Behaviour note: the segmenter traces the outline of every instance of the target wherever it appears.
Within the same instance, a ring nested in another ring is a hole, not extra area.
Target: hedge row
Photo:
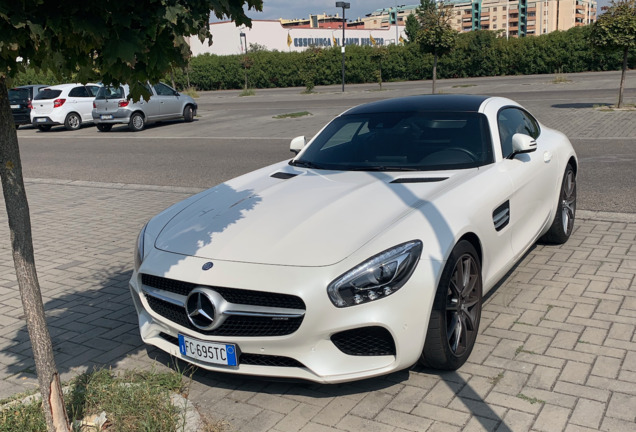
[[[451,54],[440,59],[438,70],[438,78],[477,77],[486,76],[567,73],[621,69],[622,61],[621,52],[601,52],[594,49],[588,39],[590,27],[576,27],[564,32],[559,32],[533,37],[505,39],[490,31],[477,31],[461,34],[456,47]],[[310,49],[304,52],[260,51],[249,53],[247,62],[244,55],[222,56],[205,54],[192,58],[187,75],[182,71],[175,71],[175,80],[178,86],[186,87],[189,75],[189,84],[200,90],[235,89],[242,88],[244,84],[245,64],[249,67],[247,71],[249,86],[255,88],[303,86],[309,81],[316,85],[337,84],[341,82],[341,53],[339,47],[323,49]],[[382,80],[387,81],[398,81],[428,79],[432,77],[432,55],[421,53],[416,43],[402,46],[389,46],[382,62]],[[347,46],[346,51],[346,83],[376,82],[380,56],[373,55],[377,48],[369,46]],[[636,56],[632,55],[629,62],[632,67],[636,64]]]
[[[478,77],[487,76],[566,73],[620,69],[622,64],[621,52],[601,52],[594,49],[588,39],[590,27],[576,27],[564,32],[559,32],[533,37],[505,39],[490,31],[475,31],[459,35],[457,46],[449,55],[441,58],[438,67],[438,78]],[[221,56],[206,54],[192,58],[188,70],[175,70],[172,75],[166,77],[166,82],[174,81],[179,88],[194,87],[199,90],[239,89],[244,86],[246,70],[250,88],[266,88],[339,84],[341,80],[341,54],[339,46],[325,49],[312,48],[302,52],[256,51],[246,55]],[[346,83],[365,83],[378,81],[378,71],[381,65],[383,81],[398,81],[431,79],[433,56],[421,52],[415,43],[399,46],[388,46],[385,53],[378,55],[378,48],[367,46],[348,46],[346,50]],[[41,82],[51,84],[58,82],[52,74],[39,74],[29,70],[13,81],[15,85]],[[630,67],[636,66],[636,54],[630,56]]]

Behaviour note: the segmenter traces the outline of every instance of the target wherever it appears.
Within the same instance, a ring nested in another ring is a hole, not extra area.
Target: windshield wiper
[[[324,168],[320,166],[308,161],[298,160],[297,161],[291,160],[289,163],[289,165],[300,167],[318,169],[324,169]]]
[[[384,166],[359,166],[357,167],[348,167],[343,170],[352,171],[420,171],[420,168],[412,167],[406,167]]]

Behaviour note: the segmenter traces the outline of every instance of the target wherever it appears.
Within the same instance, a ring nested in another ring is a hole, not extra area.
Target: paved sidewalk
[[[189,397],[208,418],[224,422],[227,431],[360,431],[534,430],[539,431],[636,431],[636,215],[581,212],[571,241],[560,247],[536,246],[485,302],[479,341],[468,363],[456,373],[438,373],[418,368],[360,382],[331,386],[302,383],[279,383],[198,371],[194,376]],[[33,222],[36,261],[59,370],[64,380],[90,367],[147,368],[170,362],[166,355],[141,343],[127,285],[131,270],[134,238],[146,219],[197,190],[193,189],[78,182],[57,182],[30,179],[26,182]],[[37,386],[33,363],[8,242],[0,241],[0,399]],[[5,213],[0,211],[0,239],[9,239]]]

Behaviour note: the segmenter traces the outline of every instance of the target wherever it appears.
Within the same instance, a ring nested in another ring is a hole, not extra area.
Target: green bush
[[[455,49],[449,54],[440,58],[438,69],[438,78],[454,78],[511,75],[570,73],[589,71],[618,70],[621,66],[621,52],[603,52],[595,50],[589,41],[590,25],[550,33],[546,35],[506,39],[502,32],[476,31],[460,34]],[[247,70],[248,88],[307,87],[314,85],[332,85],[341,83],[341,47],[326,48],[312,48],[302,52],[287,52],[258,50],[248,53],[250,66]],[[174,70],[174,82],[181,89],[191,87],[202,90],[243,89],[245,80],[244,55],[223,56],[204,54],[192,58],[188,70]],[[432,56],[421,52],[416,43],[397,46],[388,46],[386,56],[382,61],[382,81],[398,81],[430,79],[432,75]],[[372,83],[378,81],[378,64],[375,46],[346,46],[346,83]],[[36,73],[30,69],[13,80],[15,85],[44,83],[53,84],[59,83],[52,74]],[[629,59],[630,67],[636,67],[636,52]],[[171,82],[171,77],[167,76],[164,81]]]

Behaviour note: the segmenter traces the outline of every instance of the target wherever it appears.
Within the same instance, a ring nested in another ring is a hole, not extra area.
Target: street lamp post
[[[345,90],[345,33],[345,29],[346,25],[345,12],[346,9],[350,8],[350,3],[346,2],[336,2],[336,7],[342,8],[343,12],[343,24],[342,49],[341,47],[342,55],[342,92],[346,91]]]
[[[244,52],[245,56],[243,60],[244,72],[245,82],[244,87],[244,91],[247,91],[247,66],[248,58],[247,60],[248,49],[246,37],[246,35],[242,30],[240,33],[240,37],[242,48],[244,45]]]

